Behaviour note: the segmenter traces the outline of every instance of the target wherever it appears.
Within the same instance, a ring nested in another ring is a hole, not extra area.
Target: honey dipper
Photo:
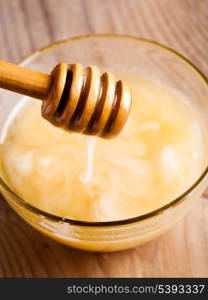
[[[43,117],[49,121],[54,125],[71,131],[108,138],[115,136],[121,131],[127,119],[131,105],[131,95],[128,86],[121,80],[116,82],[113,75],[108,72],[101,75],[99,69],[93,65],[85,68],[80,64],[72,64],[60,63],[55,66],[50,75],[32,70],[0,60],[0,87],[9,90],[38,99],[43,100],[41,109]]]

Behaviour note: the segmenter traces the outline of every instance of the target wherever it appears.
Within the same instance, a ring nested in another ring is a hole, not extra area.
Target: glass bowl
[[[128,36],[96,35],[92,36],[77,37],[55,43],[37,51],[21,62],[21,64],[35,70],[46,72],[50,73],[56,63],[61,62],[73,63],[78,62],[84,65],[96,65],[102,70],[106,70],[118,73],[129,73],[136,76],[138,75],[162,82],[169,87],[176,89],[190,99],[199,109],[204,118],[206,125],[208,129],[208,81],[198,69],[191,63],[183,57],[174,51],[156,43],[142,39]],[[189,209],[197,200],[205,189],[208,179],[208,168],[205,164],[203,173],[198,179],[188,190],[177,198],[172,200],[169,204],[147,214],[132,218],[117,221],[105,222],[85,222],[68,219],[64,219],[58,216],[50,214],[35,207],[29,204],[26,199],[22,199],[16,195],[4,181],[0,178],[0,189],[4,197],[15,211],[28,223],[41,232],[57,241],[69,246],[91,251],[115,251],[130,248],[146,242],[158,236],[186,214]],[[0,115],[0,131],[9,113],[16,103],[20,100],[22,96],[11,92],[4,91],[1,93],[0,104],[1,108]]]

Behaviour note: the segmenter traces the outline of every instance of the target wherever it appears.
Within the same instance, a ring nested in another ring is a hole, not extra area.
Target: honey
[[[40,104],[33,100],[29,101],[24,99],[13,111],[7,121],[1,137],[1,162],[2,166],[1,175],[15,193],[33,205],[47,212],[66,218],[84,221],[114,221],[143,215],[167,204],[190,188],[203,172],[206,160],[206,139],[203,119],[191,103],[176,91],[168,88],[157,82],[142,78],[132,78],[128,75],[126,79],[131,88],[132,94],[132,106],[126,126],[117,138],[106,140],[96,137],[90,137],[80,134],[66,132],[55,127],[41,117]]]

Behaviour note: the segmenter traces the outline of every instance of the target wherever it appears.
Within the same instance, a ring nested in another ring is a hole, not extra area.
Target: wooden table
[[[208,0],[9,0],[0,0],[0,45],[1,58],[12,62],[16,62],[40,47],[61,39],[73,36],[100,33],[130,34],[157,41],[169,46],[182,53],[200,68],[208,77]],[[0,277],[133,277],[204,277],[208,276],[208,202],[205,195],[199,202],[197,208],[193,209],[191,213],[166,234],[156,240],[132,250],[109,254],[101,254],[84,252],[62,246],[41,235],[19,218],[9,207],[1,197],[0,202]]]

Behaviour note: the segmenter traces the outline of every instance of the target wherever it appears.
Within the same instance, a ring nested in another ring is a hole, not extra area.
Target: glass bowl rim
[[[40,215],[49,219],[49,220],[63,223],[67,223],[72,225],[88,227],[107,227],[118,226],[122,225],[131,224],[143,221],[156,216],[162,213],[168,209],[177,205],[185,200],[198,186],[201,183],[208,173],[208,165],[199,178],[192,185],[192,186],[179,196],[167,204],[157,209],[145,214],[135,217],[112,221],[93,222],[77,220],[61,217],[54,214],[49,213],[34,206],[29,203],[14,193],[0,176],[0,183],[4,189],[13,195],[16,202],[21,206],[35,214]],[[208,80],[206,76],[188,59],[171,48],[154,41],[129,35],[109,34],[94,34],[92,35],[86,35],[73,37],[55,42],[51,43],[50,44],[35,51],[20,61],[19,64],[23,66],[30,62],[35,56],[60,45],[63,45],[71,42],[96,38],[127,39],[133,40],[136,42],[141,43],[148,44],[152,46],[160,48],[161,51],[167,51],[181,60],[189,66],[208,86]]]

